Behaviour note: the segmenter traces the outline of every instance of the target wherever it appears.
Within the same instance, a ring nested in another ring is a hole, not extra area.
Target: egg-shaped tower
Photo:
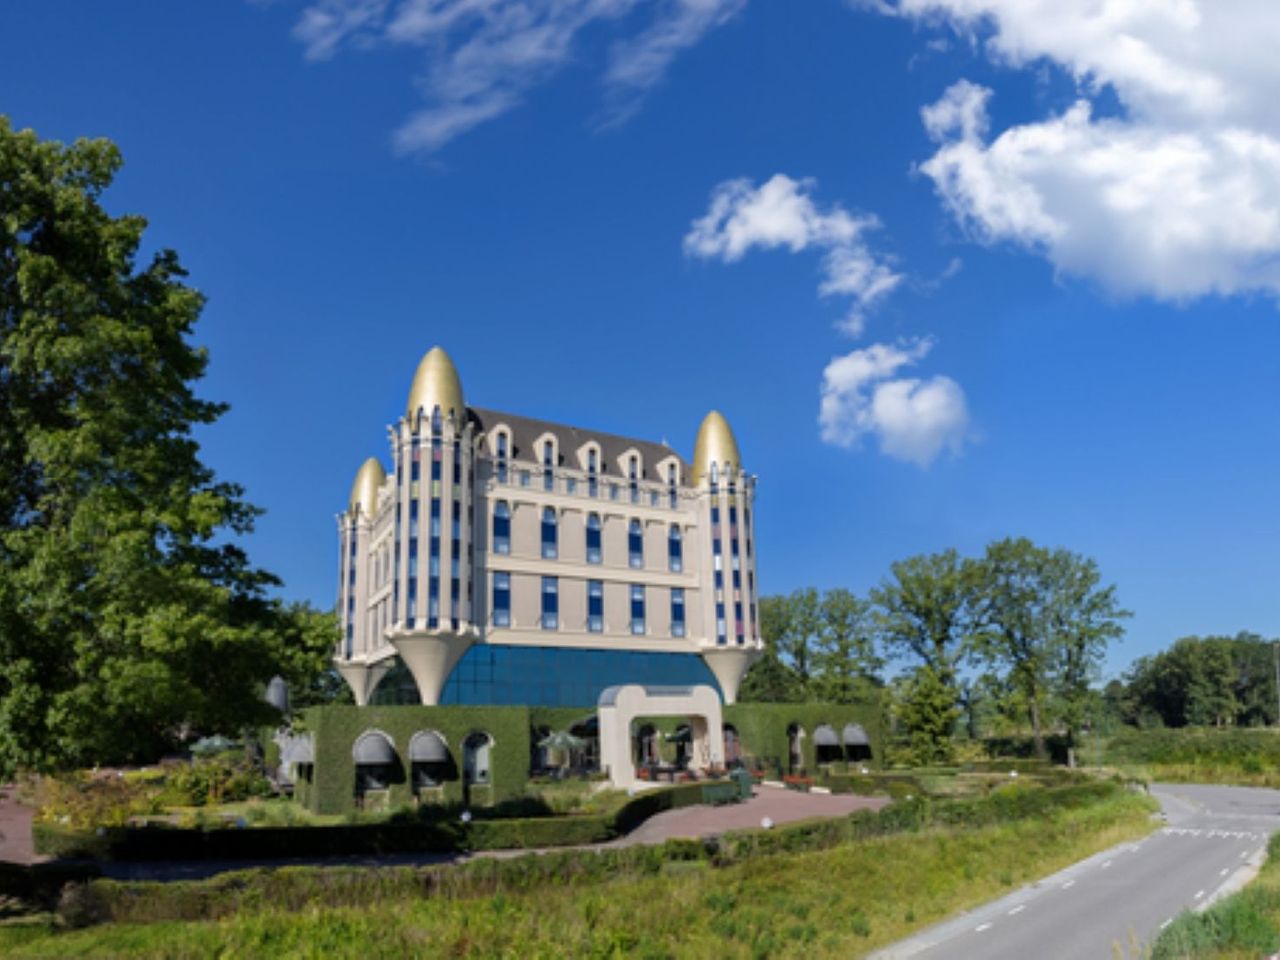
[[[392,429],[395,502],[389,525],[391,567],[388,622],[385,637],[414,677],[423,704],[435,705],[450,671],[478,635],[472,619],[473,577],[473,426],[469,421],[460,378],[449,355],[436,345],[423,356],[413,378],[404,415]]]
[[[753,519],[754,479],[743,470],[737,441],[727,421],[719,411],[712,410],[703,420],[697,434],[691,472],[692,485],[698,490],[701,504],[700,527],[707,531],[706,548],[700,560],[704,589],[709,602],[703,604],[704,629],[699,640],[702,656],[718,680],[726,704],[734,704],[743,675],[764,649],[759,627]]]
[[[351,687],[357,703],[363,705],[389,668],[390,655],[367,612],[379,573],[371,559],[376,553],[374,542],[379,515],[380,497],[386,484],[386,473],[379,459],[369,457],[359,468],[352,486],[346,511],[338,517],[340,547],[338,613],[341,639],[334,663]],[[388,505],[384,500],[381,505],[385,513]]]

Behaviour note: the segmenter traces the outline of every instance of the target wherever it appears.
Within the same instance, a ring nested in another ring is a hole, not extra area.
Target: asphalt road
[[[938,925],[873,955],[881,960],[912,957],[933,960],[1025,960],[1109,960],[1143,956],[1142,948],[1184,909],[1200,908],[1243,884],[1262,860],[1269,834],[1280,827],[1280,790],[1192,785],[1156,785],[1151,788],[1167,818],[1164,826],[1143,840],[1114,847],[988,905]]]

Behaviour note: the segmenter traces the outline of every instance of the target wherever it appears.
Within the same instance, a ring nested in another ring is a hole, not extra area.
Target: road
[[[1280,794],[1279,790],[1195,785],[1152,785],[1151,792],[1160,802],[1166,818],[1164,826],[1141,841],[1119,845],[990,904],[933,927],[873,955],[878,960],[901,960],[909,957],[924,960],[1010,960],[1034,957],[1038,960],[1107,960],[1143,956],[1142,948],[1184,909],[1201,907],[1246,882],[1262,859],[1270,833],[1280,828]]]

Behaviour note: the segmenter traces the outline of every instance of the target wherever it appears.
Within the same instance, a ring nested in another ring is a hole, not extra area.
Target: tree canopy
[[[190,340],[204,303],[172,250],[162,250],[138,265],[145,222],[140,216],[111,216],[100,202],[122,163],[116,147],[106,140],[79,140],[68,147],[13,128],[0,116],[0,769],[125,760],[153,755],[192,731],[225,730],[271,716],[260,695],[269,676],[318,656],[331,650],[337,634],[300,608],[284,608],[267,595],[277,579],[252,564],[235,539],[251,531],[256,513],[238,485],[220,480],[202,461],[192,429],[215,422],[226,406],[200,398],[192,387],[204,374],[208,356]]]

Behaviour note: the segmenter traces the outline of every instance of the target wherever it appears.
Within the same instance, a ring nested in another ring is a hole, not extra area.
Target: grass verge
[[[1268,844],[1267,860],[1256,878],[1243,890],[1222,900],[1202,913],[1184,912],[1158,937],[1152,949],[1152,960],[1251,960],[1280,951],[1280,834],[1274,834]]]
[[[316,957],[359,954],[365,959],[410,955],[500,957],[855,957],[955,912],[977,904],[1150,829],[1151,800],[1119,789],[1087,802],[1052,809],[1008,823],[975,826],[972,822],[856,841],[805,852],[757,852],[741,860],[691,852],[689,858],[654,858],[649,872],[602,876],[589,870],[550,882],[487,890],[483,896],[437,889],[429,897],[406,890],[399,896],[343,907],[321,898],[295,908],[244,909],[214,922],[112,923],[80,931],[34,930],[0,931],[0,952],[7,957],[203,957],[207,956]],[[736,842],[730,836],[715,850],[764,849],[766,844]]]

